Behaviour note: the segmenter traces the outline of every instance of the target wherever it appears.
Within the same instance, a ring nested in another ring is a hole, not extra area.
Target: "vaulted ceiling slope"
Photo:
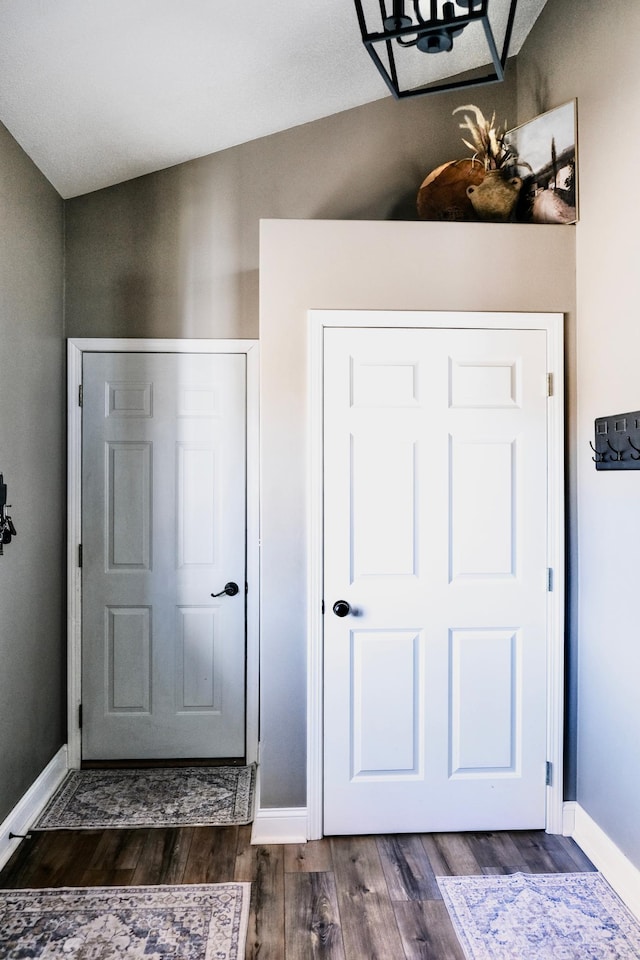
[[[64,199],[69,198],[361,105],[389,95],[362,45],[352,0],[244,0],[243,4],[224,0],[0,0],[0,119]],[[511,52],[516,54],[547,0],[520,0]]]

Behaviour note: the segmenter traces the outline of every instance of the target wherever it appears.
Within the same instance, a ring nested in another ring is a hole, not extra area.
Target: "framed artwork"
[[[513,150],[515,158],[510,164],[513,175],[521,177],[523,181],[514,219],[518,221],[542,223],[575,223],[578,219],[576,130],[576,100],[547,112],[520,126],[506,132],[504,136],[505,143]]]

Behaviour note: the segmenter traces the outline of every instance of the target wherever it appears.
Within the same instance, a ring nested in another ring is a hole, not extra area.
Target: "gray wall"
[[[18,535],[0,558],[0,822],[6,816],[65,740],[63,723],[64,657],[63,567],[65,534],[63,354],[63,205],[61,199],[0,124],[0,342],[3,356],[0,366],[0,470],[8,487],[8,497]]]
[[[68,336],[102,336],[252,338],[258,336],[259,221],[263,218],[362,220],[416,219],[415,200],[421,181],[438,164],[467,154],[453,109],[466,101],[459,93],[396,103],[390,98],[66,202],[66,330]],[[304,625],[299,616],[294,639],[288,631],[272,649],[268,640],[262,656],[261,723],[264,740],[261,757],[262,803],[266,806],[296,806],[305,804],[305,710]],[[510,69],[507,83],[474,91],[474,101],[483,109],[516,122],[514,71]],[[286,352],[279,359],[281,379],[298,376],[285,359]],[[298,555],[303,541],[298,537],[292,555]],[[295,610],[300,607],[300,597],[290,598]],[[430,252],[422,247],[426,263]]]
[[[450,116],[453,109],[466,101],[457,94],[399,103],[389,98],[154,174],[66,202],[67,233],[66,322],[68,336],[251,337],[258,336],[258,287],[259,219],[264,218],[376,219],[415,218],[415,196],[424,177],[439,163],[465,155],[457,118]],[[479,107],[515,121],[515,85],[511,81],[473,93]]]
[[[580,222],[577,228],[577,353],[576,358],[577,412],[576,451],[578,572],[573,590],[574,658],[577,662],[577,802],[638,868],[640,864],[640,768],[637,745],[640,726],[640,633],[637,616],[637,573],[640,568],[640,472],[596,472],[589,447],[595,417],[640,409],[640,337],[635,188],[616,172],[640,150],[640,128],[635,120],[640,99],[640,61],[636,50],[640,31],[640,5],[629,0],[613,0],[605,5],[596,0],[556,0],[548,5],[519,59],[520,110],[531,112],[578,97]]]
[[[514,124],[518,122],[514,70],[505,84],[467,92],[395,104],[391,98],[67,202],[67,333],[71,336],[258,337],[258,223],[261,218],[369,220],[415,219],[415,198],[420,181],[436,164],[465,154],[453,109],[468,99]],[[263,665],[263,731],[273,723],[280,731],[279,755],[291,762],[270,764],[268,746],[263,751],[263,802],[274,806],[304,804],[304,668],[298,652],[288,663],[290,717],[276,720],[282,689],[275,670]],[[573,319],[568,328],[571,367],[573,363]],[[573,729],[569,728],[569,756]]]

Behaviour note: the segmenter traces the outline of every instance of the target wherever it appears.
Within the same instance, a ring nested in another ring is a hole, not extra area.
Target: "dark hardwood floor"
[[[572,840],[535,831],[494,833],[398,835],[326,838],[303,845],[251,846],[251,827],[237,827],[33,832],[0,874],[0,888],[202,883],[232,881],[252,881],[251,913],[246,952],[247,960],[464,960],[434,878],[439,875],[497,874],[517,871],[546,873],[590,871],[595,868]]]

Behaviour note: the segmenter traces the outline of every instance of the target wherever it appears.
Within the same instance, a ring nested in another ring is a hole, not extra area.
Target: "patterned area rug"
[[[152,769],[92,770],[71,771],[32,828],[37,830],[227,825],[248,823],[252,821],[255,777],[255,765],[241,767],[192,767]]]
[[[178,886],[73,888],[38,890],[0,890],[0,956],[8,960],[68,958],[72,960],[103,960],[122,957],[128,960],[244,960],[251,884],[245,883]]]
[[[532,875],[518,873],[506,876],[440,877],[438,882],[457,935],[468,960],[529,960],[637,960],[640,956],[640,925],[599,873]]]

